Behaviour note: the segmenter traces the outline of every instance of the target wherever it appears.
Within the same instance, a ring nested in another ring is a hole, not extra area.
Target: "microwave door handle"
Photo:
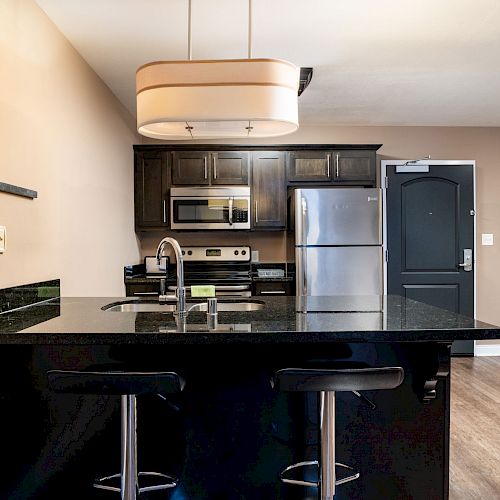
[[[229,200],[229,225],[232,226],[233,224],[233,207],[234,197],[230,197]]]

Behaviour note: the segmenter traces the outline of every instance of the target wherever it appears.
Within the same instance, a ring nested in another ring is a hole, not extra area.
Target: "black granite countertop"
[[[264,303],[263,310],[248,312],[219,312],[219,324],[216,330],[208,330],[205,313],[193,312],[189,314],[185,324],[177,324],[172,313],[152,312],[145,313],[104,311],[100,308],[113,302],[148,302],[122,298],[67,298],[55,299],[0,315],[0,344],[182,344],[275,343],[364,342],[449,341],[456,339],[491,339],[500,338],[500,328],[397,296],[383,297],[383,312],[355,312],[367,304],[371,306],[373,301],[360,297],[307,297],[307,308],[322,311],[339,309],[339,312],[310,312],[306,314],[296,311],[304,306],[297,303],[295,297],[261,297],[250,300]]]

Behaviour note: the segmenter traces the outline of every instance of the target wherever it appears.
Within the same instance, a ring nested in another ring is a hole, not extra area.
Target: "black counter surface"
[[[250,300],[266,303],[262,310],[247,312],[220,312],[218,329],[208,330],[205,313],[195,312],[189,314],[185,324],[177,324],[172,313],[146,313],[102,311],[101,307],[111,303],[137,300],[121,298],[64,298],[56,299],[0,315],[0,344],[59,344],[63,345],[124,344],[242,344],[349,342],[400,342],[433,341],[449,342],[456,339],[491,339],[500,338],[500,328],[443,310],[397,296],[382,297],[384,303],[383,312],[355,312],[371,298],[355,297],[308,297],[308,308],[324,311],[342,309],[338,312],[321,312],[297,313],[296,297],[261,297]]]

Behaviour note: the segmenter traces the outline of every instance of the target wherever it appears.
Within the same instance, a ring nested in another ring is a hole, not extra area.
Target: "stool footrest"
[[[138,472],[138,477],[158,477],[169,482],[148,486],[138,487],[138,493],[174,488],[179,480],[167,474],[155,472]],[[121,492],[121,488],[119,487],[109,485],[104,483],[121,478],[121,474],[114,474],[114,475],[103,477],[95,480],[93,486],[98,489],[100,489],[117,492]]]
[[[280,480],[284,483],[303,486],[315,487],[319,487],[319,479],[316,481],[308,481],[293,479],[285,477],[286,473],[292,470],[304,467],[312,466],[316,466],[317,469],[319,469],[319,463],[316,459],[315,461],[305,461],[290,465],[284,469],[280,473]],[[355,472],[355,473],[349,476],[336,480],[334,484],[339,485],[344,484],[357,479],[361,476],[359,472]],[[345,469],[349,469],[351,471],[355,470],[351,467],[341,463],[335,462],[336,467],[340,467]]]

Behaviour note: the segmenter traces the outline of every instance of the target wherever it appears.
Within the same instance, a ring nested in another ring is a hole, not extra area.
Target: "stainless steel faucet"
[[[174,314],[182,318],[186,316],[186,290],[184,286],[184,273],[182,251],[180,245],[176,239],[169,237],[165,237],[160,242],[157,249],[156,256],[158,264],[160,264],[162,255],[167,244],[171,245],[175,253],[176,258],[177,280],[177,286],[175,296],[168,296],[164,290],[160,291],[159,300],[161,302],[176,301],[176,310]]]

